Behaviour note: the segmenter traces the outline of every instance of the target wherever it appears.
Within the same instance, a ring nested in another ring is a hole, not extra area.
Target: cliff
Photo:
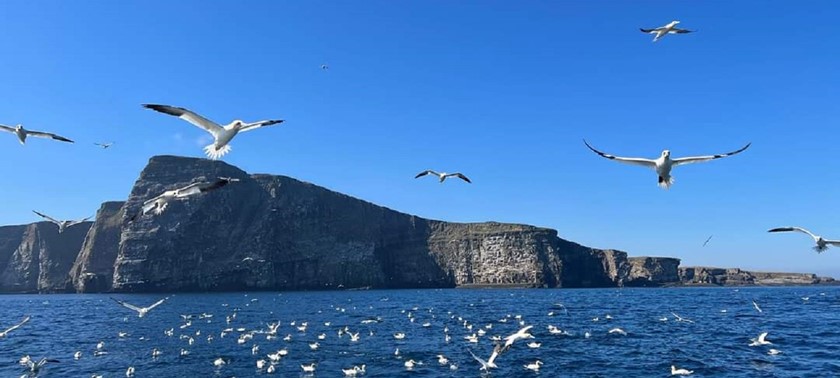
[[[27,225],[0,227],[0,292],[13,293],[64,292],[68,290],[69,277],[68,273],[79,252],[79,246],[93,222],[85,222],[69,228],[59,235],[57,226],[46,221]]]
[[[685,285],[728,285],[732,286],[753,285],[802,285],[825,284],[835,284],[835,279],[828,277],[820,277],[814,274],[800,273],[758,272],[747,271],[736,268],[690,267],[681,267],[679,270],[680,282]]]
[[[594,287],[690,285],[745,285],[830,283],[834,280],[805,274],[747,272],[737,269],[699,268],[679,268],[680,259],[662,257],[629,257],[625,251],[592,249],[560,238],[555,230],[525,225],[490,222],[465,224],[424,219],[376,205],[285,176],[249,174],[224,162],[171,156],[152,157],[123,202],[105,202],[98,211],[95,222],[75,226],[59,235],[55,226],[47,223],[0,227],[0,292],[113,292],[268,290],[306,290],[352,288],[441,288],[463,286]],[[132,222],[127,221],[138,212],[143,202],[167,190],[218,177],[231,177],[240,179],[220,189],[171,202],[161,215],[144,215]]]

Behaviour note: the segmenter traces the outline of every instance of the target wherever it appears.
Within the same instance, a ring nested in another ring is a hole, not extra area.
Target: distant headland
[[[680,259],[667,257],[630,257],[624,251],[592,249],[561,238],[555,230],[519,224],[487,223],[454,223],[427,219],[405,214],[284,176],[249,174],[221,161],[171,156],[154,156],[140,174],[126,201],[103,203],[94,220],[70,227],[59,234],[55,224],[45,222],[0,227],[0,293],[149,292],[259,290],[322,290],[368,288],[531,287],[570,288],[717,285],[808,285],[836,283],[834,279],[805,273],[769,273],[706,267],[680,267]],[[164,213],[130,220],[139,211],[144,201],[174,187],[218,177],[240,179],[226,187],[181,201],[172,201]]]

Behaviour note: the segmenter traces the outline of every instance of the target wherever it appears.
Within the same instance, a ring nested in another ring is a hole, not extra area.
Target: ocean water
[[[33,320],[0,340],[0,377],[19,377],[28,373],[18,362],[23,355],[56,359],[61,362],[47,364],[36,376],[51,377],[124,377],[128,366],[136,368],[136,377],[239,377],[272,376],[256,368],[256,361],[285,348],[289,353],[276,363],[274,377],[304,377],[300,364],[317,363],[314,376],[343,377],[342,369],[365,363],[365,377],[425,376],[434,377],[465,377],[486,375],[467,350],[487,360],[492,352],[494,335],[507,336],[520,328],[518,317],[527,325],[533,325],[534,339],[519,342],[495,360],[498,367],[488,375],[503,377],[670,377],[670,365],[695,371],[692,377],[840,377],[840,287],[758,288],[581,289],[477,289],[194,294],[177,294],[142,318],[110,300],[108,295],[0,295],[0,328],[16,323],[29,313]],[[112,295],[137,305],[149,305],[161,297],[157,295]],[[750,339],[765,331],[773,345],[750,347]],[[267,340],[267,323],[280,321],[276,339]],[[346,327],[360,334],[357,343],[337,333]],[[237,341],[242,329],[255,332],[252,339],[241,344]],[[480,329],[487,331],[475,344],[464,339]],[[457,369],[438,364],[437,354],[444,354]],[[544,363],[538,373],[523,368],[539,359]],[[93,356],[98,342],[104,341],[105,356]],[[192,314],[191,325],[185,328],[180,314]],[[409,359],[422,362],[409,371],[403,364]],[[550,334],[548,325],[560,328],[565,334]],[[672,311],[694,323],[675,321]],[[291,324],[309,323],[304,333]],[[525,345],[533,340],[542,344],[534,350]],[[219,357],[228,362],[217,368],[213,363]],[[163,352],[159,358],[151,358],[154,347]],[[178,356],[181,348],[191,351],[187,357]],[[233,333],[220,337],[225,328],[234,328]],[[403,332],[407,336],[399,341],[392,335]],[[448,327],[451,340],[446,343],[444,327]],[[782,354],[768,355],[769,348],[778,349]],[[82,351],[82,359],[74,360],[73,353]],[[319,342],[318,350],[311,350],[309,343]],[[627,335],[608,331],[620,327]],[[251,354],[254,344],[259,346],[258,354]],[[227,325],[226,316],[237,314]],[[199,320],[200,313],[213,315]],[[464,320],[474,327],[465,330]],[[753,300],[763,311],[756,311]],[[173,328],[172,337],[164,333]]]

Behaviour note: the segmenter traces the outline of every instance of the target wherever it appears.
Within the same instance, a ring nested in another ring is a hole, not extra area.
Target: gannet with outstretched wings
[[[130,220],[133,221],[140,216],[152,212],[157,215],[161,214],[167,207],[169,201],[177,199],[183,199],[187,197],[196,195],[221,188],[232,182],[238,182],[239,179],[224,177],[220,177],[213,181],[204,181],[193,183],[178,189],[166,191],[162,194],[155,197],[144,202],[141,211],[134,215]]]
[[[113,145],[114,143],[115,142],[101,143],[95,142],[93,144],[102,148],[103,149],[107,149]]]
[[[61,361],[56,360],[52,359],[42,358],[37,362],[31,359],[27,360],[27,366],[31,373],[32,372],[37,372],[45,365],[49,362],[52,363],[57,363]]]
[[[505,342],[503,346],[503,351],[507,350],[512,346],[515,341],[522,339],[534,338],[535,337],[528,332],[533,326],[527,326],[514,333],[504,338]]]
[[[456,177],[462,179],[468,183],[472,183],[466,176],[461,173],[454,173],[438,172],[431,170],[426,170],[421,172],[414,177],[417,178],[425,176],[430,174],[438,176],[440,184],[442,183],[449,177]]]
[[[73,141],[64,137],[51,133],[44,132],[25,129],[20,123],[14,127],[4,125],[0,125],[0,129],[8,132],[16,134],[21,144],[24,145],[28,136],[51,139],[66,142],[73,143]]]
[[[768,232],[774,233],[777,232],[798,232],[803,233],[808,235],[815,241],[816,245],[813,249],[817,252],[821,253],[828,249],[829,246],[836,246],[840,247],[840,240],[829,240],[825,239],[821,236],[816,235],[805,229],[800,227],[781,227],[768,230]]]
[[[494,348],[493,352],[488,360],[486,361],[479,357],[475,355],[472,351],[468,349],[468,351],[476,361],[478,361],[481,365],[480,370],[487,371],[491,368],[497,368],[497,366],[494,362],[497,357],[498,357],[500,349],[501,349],[499,343]]]
[[[57,225],[58,227],[58,232],[61,233],[66,230],[66,229],[75,225],[83,223],[89,220],[92,217],[88,217],[80,220],[62,220],[60,221],[53,218],[37,211],[32,210],[34,213],[48,221]]]
[[[650,29],[640,28],[643,33],[652,34],[656,35],[655,36],[652,42],[656,42],[663,37],[668,34],[681,34],[690,33],[694,31],[678,28],[675,26],[681,22],[676,20],[671,22],[664,26]]]
[[[9,328],[4,331],[0,332],[0,338],[3,338],[7,336],[9,332],[13,331],[13,330],[17,329],[29,321],[31,317],[30,316],[26,316],[21,322]]]
[[[158,306],[168,299],[168,297],[162,299],[147,307],[139,307],[123,301],[118,300],[114,298],[110,298],[117,303],[138,313],[138,317],[143,317],[150,311],[154,308]]]
[[[673,183],[673,179],[671,175],[672,168],[682,165],[708,161],[722,158],[734,155],[742,152],[750,147],[750,143],[738,150],[722,154],[671,159],[671,154],[669,150],[664,150],[658,159],[653,159],[620,157],[604,153],[596,149],[590,145],[584,140],[585,145],[591,150],[602,157],[624,163],[633,165],[637,165],[654,169],[658,175],[658,185],[664,189],[668,189]]]
[[[214,142],[203,149],[210,159],[217,160],[229,152],[232,147],[228,144],[238,133],[285,122],[282,120],[264,120],[251,123],[246,123],[240,120],[235,120],[224,126],[222,126],[196,113],[184,108],[166,105],[150,104],[143,104],[142,106],[162,113],[178,117],[210,133],[214,137]]]

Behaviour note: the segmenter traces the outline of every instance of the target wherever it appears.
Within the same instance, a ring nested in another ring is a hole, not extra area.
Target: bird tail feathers
[[[206,155],[212,160],[217,160],[225,155],[231,151],[231,146],[228,144],[226,144],[220,148],[216,148],[215,144],[210,144],[204,148]]]

